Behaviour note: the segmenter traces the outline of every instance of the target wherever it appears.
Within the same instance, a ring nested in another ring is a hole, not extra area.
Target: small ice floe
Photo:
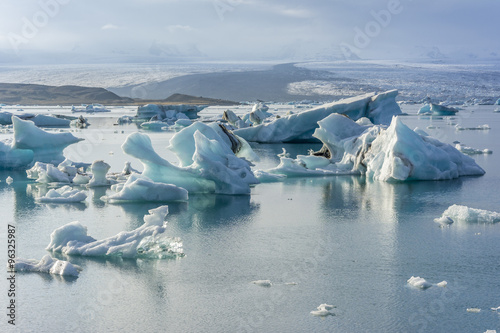
[[[50,189],[45,196],[34,199],[38,202],[43,203],[70,203],[81,202],[86,200],[87,196],[86,192],[72,189],[70,186],[66,185],[58,189]]]
[[[407,283],[411,286],[416,288],[423,289],[423,290],[431,287],[432,285],[432,284],[428,282],[423,278],[417,276],[417,277],[412,276],[411,278],[407,280]]]
[[[495,223],[500,222],[500,213],[496,212],[479,209],[472,208],[465,206],[455,204],[451,206],[443,212],[441,219],[448,217],[452,219],[457,222],[458,221],[469,223]]]
[[[495,330],[487,330],[483,333],[497,333],[497,331]]]
[[[499,307],[493,308],[490,309],[493,311],[494,311],[498,312],[500,309],[500,305]]]
[[[317,307],[317,310],[314,310],[310,312],[312,315],[317,316],[323,317],[331,315],[334,316],[335,314],[328,310],[331,310],[336,307],[335,306],[326,304],[322,304]]]
[[[469,312],[474,313],[478,313],[482,310],[479,308],[467,308],[466,311]]]
[[[16,258],[15,266],[15,270],[18,271],[34,272],[47,273],[56,275],[71,276],[78,276],[82,268],[67,261],[59,260],[53,258],[49,255],[45,255],[40,261],[33,259],[24,259]]]
[[[492,151],[489,149],[478,149],[470,147],[465,146],[459,143],[454,147],[457,149],[457,150],[463,153],[468,155],[485,154],[492,154]]]
[[[453,223],[454,223],[453,219],[447,216],[443,216],[439,218],[435,218],[434,221],[435,222],[441,225],[440,226],[440,227],[444,227],[449,226]]]
[[[441,287],[446,287],[448,283],[446,282],[448,281],[442,281],[438,283],[437,282],[436,286]]]
[[[8,176],[5,181],[8,185],[9,185],[13,183],[13,178],[10,176]]]
[[[259,286],[266,287],[271,287],[272,285],[271,281],[269,280],[257,280],[250,282]]]
[[[294,282],[286,282],[285,285],[294,286],[294,285],[298,285],[298,283]]]

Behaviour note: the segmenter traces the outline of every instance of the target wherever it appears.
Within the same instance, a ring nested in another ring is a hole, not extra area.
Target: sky
[[[419,58],[500,59],[500,45],[498,41],[500,1],[496,0],[286,0],[122,0],[0,0],[0,63],[53,62],[75,63],[98,62],[234,61],[335,60],[360,58],[365,59],[408,59]]]

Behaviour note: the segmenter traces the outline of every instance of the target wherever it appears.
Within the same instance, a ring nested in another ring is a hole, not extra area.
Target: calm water
[[[188,203],[169,204],[168,235],[182,237],[186,257],[176,260],[128,260],[54,256],[82,266],[84,270],[76,280],[45,274],[17,273],[17,325],[14,331],[3,314],[0,324],[1,331],[42,332],[350,332],[483,332],[489,329],[500,329],[500,315],[489,308],[500,306],[499,256],[500,252],[500,225],[454,223],[450,228],[440,228],[433,220],[453,203],[499,212],[500,114],[493,112],[494,106],[468,107],[459,118],[450,119],[408,116],[402,120],[412,128],[418,126],[443,141],[451,143],[456,140],[475,148],[490,148],[494,154],[475,156],[476,161],[486,170],[486,176],[436,182],[432,181],[395,184],[367,181],[360,177],[298,178],[279,183],[257,185],[249,196],[192,195]],[[55,205],[36,204],[31,193],[38,190],[23,172],[1,171],[0,184],[1,219],[3,223],[0,242],[4,250],[0,251],[1,263],[6,261],[6,223],[16,225],[17,257],[39,259],[48,252],[44,250],[54,229],[75,220],[87,226],[90,235],[99,239],[141,226],[143,215],[157,204],[133,204],[109,205],[97,199],[105,194],[105,189],[91,189],[87,205]],[[120,171],[127,158],[119,149],[127,134],[138,129],[133,125],[111,126],[113,119],[95,119],[91,128],[75,134],[88,139],[66,152],[89,162],[101,158],[112,165],[112,171]],[[276,145],[254,145],[255,151],[264,157],[257,167],[275,167],[282,146],[293,154],[303,154],[314,145]],[[413,275],[423,277],[432,283],[448,280],[447,288],[432,287],[424,291],[409,288],[405,281]],[[150,133],[156,150],[164,157],[173,160],[174,156],[164,150],[172,133]],[[322,303],[333,304],[335,316],[320,318],[309,313]],[[449,121],[457,122],[466,128],[489,123],[491,131],[455,131]],[[2,309],[8,305],[6,280],[2,278]],[[274,284],[267,289],[250,283],[260,279],[269,279]],[[480,307],[481,313],[468,313],[466,308]],[[9,175],[15,179],[13,185],[7,185],[4,180]],[[417,107],[405,106],[403,111],[416,112]],[[134,167],[141,169],[139,161],[132,160]]]

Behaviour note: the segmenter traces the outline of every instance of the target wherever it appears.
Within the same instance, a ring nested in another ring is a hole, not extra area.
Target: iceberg
[[[245,128],[250,126],[250,123],[245,121],[238,116],[231,110],[227,110],[223,112],[223,114],[222,119],[226,121],[231,125],[236,128]]]
[[[24,120],[29,120],[33,122],[37,127],[66,127],[70,125],[70,120],[50,115],[24,113],[22,114],[18,114],[14,116]],[[0,113],[0,125],[9,125],[13,124],[12,118],[14,114],[4,111]]]
[[[88,187],[92,187],[109,186],[116,183],[116,181],[106,178],[107,173],[110,169],[110,165],[101,160],[97,161],[94,161],[91,166],[92,177],[86,186]]]
[[[424,114],[436,116],[452,116],[456,114],[459,110],[455,108],[443,105],[430,103],[426,103],[421,107],[417,113],[417,114],[421,115]]]
[[[398,93],[396,89],[379,94],[371,93],[326,104],[295,114],[293,114],[278,118],[271,122],[250,127],[237,129],[233,133],[248,141],[266,143],[289,142],[305,142],[318,141],[312,135],[318,126],[318,122],[332,114],[342,114],[353,120],[357,120],[364,117],[368,118],[373,124],[389,124],[391,120],[392,116],[402,114],[401,110],[395,99]]]
[[[77,277],[82,269],[81,267],[73,264],[67,261],[59,260],[53,258],[49,255],[45,255],[41,260],[15,258],[15,271],[33,272],[46,273],[57,275],[66,276],[72,276]]]
[[[60,252],[69,255],[92,256],[114,256],[128,258],[152,258],[156,259],[175,258],[184,256],[181,239],[169,237],[164,234],[166,230],[166,222],[163,221],[168,213],[168,206],[161,206],[155,209],[149,210],[149,215],[144,215],[144,224],[136,229],[129,231],[123,231],[114,236],[100,240],[97,240],[87,235],[87,228],[75,221],[58,228],[52,232],[50,242],[46,249],[49,251]]]
[[[500,213],[496,212],[479,209],[471,208],[466,206],[454,204],[444,211],[440,219],[449,218],[455,221],[465,222],[470,223],[496,223],[500,222]]]
[[[110,203],[128,202],[133,201],[146,202],[161,202],[184,201],[188,201],[188,191],[175,185],[160,183],[156,183],[144,176],[134,173],[132,173],[126,183],[122,185],[119,192],[106,197],[101,198],[101,199]]]
[[[138,107],[136,117],[142,119],[150,119],[153,117],[157,117],[157,120],[172,119],[181,119],[185,116],[190,119],[195,119],[198,117],[197,113],[204,109],[207,106],[183,105],[168,105],[148,104],[143,106]],[[178,115],[183,113],[183,116]]]
[[[14,116],[12,117],[14,132],[14,136],[12,146],[13,149],[25,149],[33,151],[33,160],[47,163],[58,164],[64,160],[63,151],[66,147],[72,144],[83,140],[70,133],[49,133],[36,127],[34,123],[30,121],[26,121]]]
[[[121,147],[125,153],[139,159],[144,166],[143,175],[155,182],[171,184],[184,188],[189,192],[229,194],[250,194],[250,185],[259,183],[251,171],[251,165],[247,160],[237,157],[226,143],[219,137],[209,138],[197,129],[192,136],[180,133],[189,133],[191,126],[201,126],[196,123],[176,134],[171,141],[171,148],[177,153],[182,166],[175,166],[159,156],[153,149],[150,138],[146,135],[141,133],[131,133]],[[186,151],[193,152],[191,156]]]
[[[73,189],[67,185],[57,189],[50,189],[45,196],[39,197],[34,200],[40,203],[70,203],[81,202],[86,200],[87,196],[86,192]]]
[[[495,105],[500,105],[500,97],[495,103]]]
[[[361,125],[339,114],[333,114],[318,123],[319,127],[313,135],[323,142],[323,148],[309,156],[298,155],[295,160],[282,156],[279,166],[267,171],[276,174],[283,174],[287,176],[321,176],[341,174],[360,174],[372,179],[383,181],[436,180],[453,179],[461,176],[478,175],[483,175],[484,171],[472,158],[461,153],[453,147],[429,136],[419,134],[403,124],[399,117],[394,117],[388,129],[384,125],[367,126]]]
[[[410,286],[421,289],[427,289],[431,287],[432,285],[431,283],[427,282],[424,278],[412,276],[411,278],[407,280],[407,282]]]
[[[485,154],[492,154],[492,151],[489,149],[478,149],[462,145],[463,144],[457,143],[455,146],[456,149],[461,152],[468,155]]]

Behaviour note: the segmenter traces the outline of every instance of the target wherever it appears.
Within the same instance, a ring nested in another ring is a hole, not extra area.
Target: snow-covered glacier
[[[290,177],[341,174],[361,174],[370,179],[385,181],[430,180],[441,180],[473,175],[482,175],[486,172],[470,157],[463,154],[452,146],[417,131],[413,131],[402,122],[399,117],[394,117],[389,127],[381,125],[368,126],[359,124],[339,114],[333,114],[319,122],[319,128],[315,131],[314,136],[323,142],[323,147],[320,151],[307,156],[300,155],[295,159],[281,157],[281,164],[267,172],[286,175]]]
[[[235,130],[234,133],[248,141],[265,143],[286,142],[305,142],[316,141],[312,134],[318,126],[318,122],[332,114],[342,114],[354,120],[357,120],[364,117],[369,119],[373,124],[389,124],[393,115],[403,114],[395,99],[398,93],[398,90],[390,90],[380,94],[370,93],[322,105],[302,112],[297,114],[293,114],[278,118],[271,122],[245,128]]]

